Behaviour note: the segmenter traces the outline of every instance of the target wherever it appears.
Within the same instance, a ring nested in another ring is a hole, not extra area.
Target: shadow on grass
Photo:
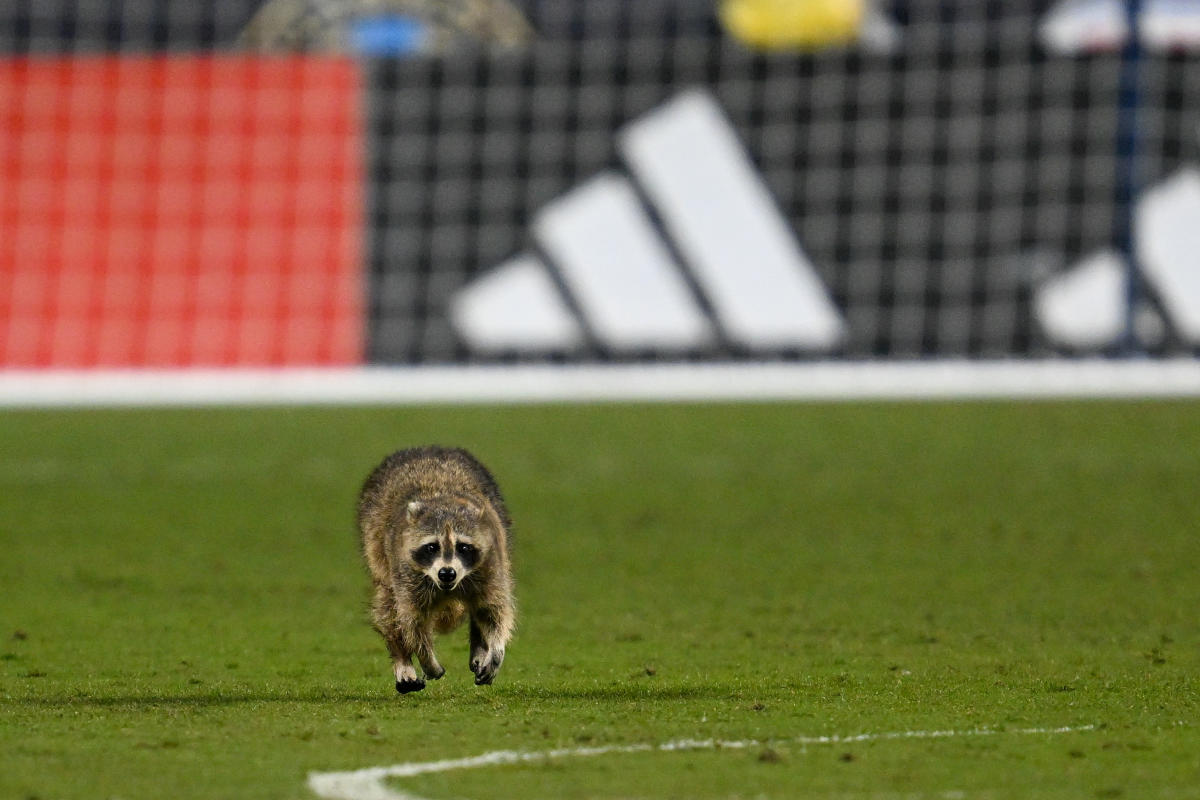
[[[657,685],[645,682],[630,682],[588,686],[544,685],[523,682],[484,688],[470,686],[452,687],[435,686],[420,693],[399,697],[386,684],[371,690],[345,690],[315,687],[273,690],[261,687],[247,687],[189,691],[171,693],[149,691],[145,694],[126,692],[111,693],[70,690],[59,696],[12,697],[0,699],[0,706],[62,709],[81,708],[129,709],[134,710],[167,707],[195,709],[260,705],[367,703],[427,703],[472,701],[525,703],[534,702],[580,702],[635,703],[699,700],[727,700],[737,697],[739,690],[728,685],[682,684]]]
[[[356,702],[378,702],[388,696],[385,692],[352,692],[312,689],[276,692],[255,688],[195,692],[165,693],[149,692],[145,694],[72,692],[56,697],[16,697],[0,700],[0,706],[52,708],[102,708],[139,710],[160,707],[171,707],[196,709],[244,705],[273,704],[314,704]]]

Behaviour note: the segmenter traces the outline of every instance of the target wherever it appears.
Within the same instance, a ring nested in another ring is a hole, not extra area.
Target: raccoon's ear
[[[412,500],[407,504],[406,513],[406,517],[409,521],[413,521],[419,518],[425,508],[424,504],[418,500]]]

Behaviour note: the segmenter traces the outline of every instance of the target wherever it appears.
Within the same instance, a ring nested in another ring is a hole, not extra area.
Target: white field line
[[[1155,397],[1200,397],[1200,359],[1131,360],[1068,359],[983,361],[945,360],[898,362],[727,363],[695,364],[452,366],[332,368],[127,370],[0,370],[0,407],[263,405],[604,402],[609,401],[700,401],[1032,398]]]
[[[346,772],[309,773],[308,786],[318,796],[327,800],[423,800],[416,796],[388,786],[388,779],[415,777],[424,774],[524,763],[536,763],[562,758],[650,752],[672,752],[706,750],[738,750],[770,744],[825,745],[913,739],[936,739],[1006,735],[1057,735],[1095,730],[1095,725],[1013,729],[977,728],[960,730],[902,731],[850,735],[804,736],[772,741],[703,739],[671,741],[655,745],[646,743],[533,751],[493,751],[470,757],[368,768]]]

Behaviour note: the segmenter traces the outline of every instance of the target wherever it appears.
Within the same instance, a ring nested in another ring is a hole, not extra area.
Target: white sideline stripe
[[[228,405],[506,404],[575,402],[782,401],[1200,397],[1200,360],[1181,358],[1166,360],[1099,360],[762,363],[690,364],[391,367],[243,370],[0,370],[0,407],[122,407]]]
[[[1014,729],[978,728],[961,730],[901,731],[850,735],[804,736],[778,740],[677,740],[655,745],[642,743],[638,744],[559,749],[533,752],[511,751],[494,751],[467,758],[407,763],[384,767],[374,767],[345,772],[313,772],[308,775],[308,786],[317,795],[328,800],[422,800],[417,796],[390,788],[385,783],[387,779],[412,777],[424,774],[523,763],[533,763],[568,757],[592,757],[601,755],[726,749],[735,750],[772,744],[820,745],[915,739],[935,739],[1005,735],[1053,735],[1092,731],[1096,725],[1029,728]]]

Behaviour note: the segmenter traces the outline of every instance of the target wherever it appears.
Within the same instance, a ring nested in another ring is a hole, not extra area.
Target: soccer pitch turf
[[[1097,402],[673,405],[4,412],[0,435],[0,798],[265,798],[316,798],[309,775],[409,765],[341,791],[427,798],[1200,797],[1200,403]],[[357,548],[352,509],[361,480],[388,450],[429,441],[470,447],[496,474],[514,518],[519,627],[495,686],[475,687],[467,667],[465,630],[439,640],[446,677],[407,697],[395,694],[383,643],[367,624],[368,583]]]

